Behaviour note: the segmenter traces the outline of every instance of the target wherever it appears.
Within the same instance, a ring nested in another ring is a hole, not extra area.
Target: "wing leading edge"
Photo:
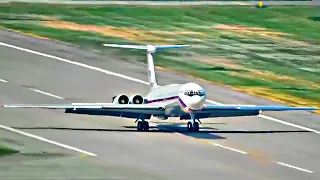
[[[227,117],[231,117],[250,116],[254,116],[258,115],[263,111],[282,111],[303,110],[317,110],[317,108],[311,107],[300,107],[280,106],[268,106],[248,105],[219,105],[205,104],[201,111],[199,111],[195,112],[195,118],[208,118]],[[190,115],[189,114],[185,114],[180,117],[180,119],[190,119]]]
[[[65,113],[80,114],[96,115],[113,116],[133,118],[136,118],[140,116],[144,116],[144,118],[149,119],[153,115],[164,115],[164,107],[160,104],[138,104],[140,105],[132,104],[123,104],[101,103],[74,103],[72,104],[16,104],[2,105],[2,107],[7,108],[31,108],[54,109],[65,109]]]
[[[202,110],[203,111],[207,111],[224,110],[234,110],[238,111],[249,110],[268,111],[286,111],[297,110],[301,110],[308,111],[317,110],[317,108],[313,107],[300,107],[282,106],[272,106],[254,105],[210,105],[206,104]]]
[[[143,117],[146,119],[150,119],[152,115],[166,115],[165,111],[165,107],[162,103],[156,104],[124,104],[102,103],[74,103],[72,104],[19,104],[1,105],[5,108],[32,108],[55,109],[65,109],[65,113],[80,114],[94,115],[111,116],[133,118]],[[245,116],[252,116],[259,115],[261,111],[279,111],[306,110],[308,111],[313,110],[317,110],[317,108],[311,107],[301,107],[279,106],[270,106],[248,105],[216,105],[206,104],[201,111],[194,112],[197,118],[228,117]],[[189,113],[184,113],[179,117],[182,119],[189,119],[190,117]]]

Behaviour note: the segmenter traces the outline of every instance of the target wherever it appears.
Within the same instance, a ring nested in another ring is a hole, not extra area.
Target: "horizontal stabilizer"
[[[156,50],[171,49],[183,48],[187,47],[191,47],[191,45],[127,45],[111,44],[102,44],[103,46],[108,47],[120,48],[131,49],[144,50],[151,51],[155,52]]]

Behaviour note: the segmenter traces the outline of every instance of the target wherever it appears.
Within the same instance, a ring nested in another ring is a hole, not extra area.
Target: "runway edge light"
[[[267,6],[263,4],[263,1],[259,1],[257,5],[255,6],[258,8],[266,8]]]

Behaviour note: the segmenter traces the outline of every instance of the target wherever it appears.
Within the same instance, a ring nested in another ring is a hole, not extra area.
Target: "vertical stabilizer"
[[[155,67],[153,58],[152,53],[148,52],[147,51],[147,55],[148,71],[148,79],[149,85],[151,88],[156,87],[158,86],[156,73],[155,71]]]
[[[174,48],[178,48],[191,47],[190,45],[161,45],[157,46],[149,45],[127,45],[109,44],[104,44],[102,45],[106,47],[125,48],[130,49],[145,50],[147,51],[147,55],[148,71],[148,80],[150,88],[153,88],[159,86],[157,81],[157,77],[156,75],[154,62],[152,54],[159,50],[170,49]]]

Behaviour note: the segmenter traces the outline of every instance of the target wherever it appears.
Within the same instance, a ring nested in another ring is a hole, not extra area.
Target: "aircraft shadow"
[[[183,135],[199,139],[209,139],[214,140],[221,139],[225,139],[227,138],[216,134],[262,134],[285,133],[297,133],[308,132],[310,131],[298,130],[219,130],[215,128],[201,127],[199,132],[190,132],[186,130],[186,127],[182,127],[178,126],[181,124],[168,124],[164,125],[150,126],[150,130],[147,132],[140,132],[138,133],[179,133]],[[59,130],[82,131],[91,131],[114,132],[138,132],[137,129],[136,131],[136,126],[122,126],[126,129],[92,128],[79,128],[57,127],[13,127],[11,128],[19,129],[24,130],[22,129],[37,130],[49,130],[47,129],[55,130]]]
[[[200,127],[200,131],[198,132],[190,132],[186,129],[185,125],[181,126],[181,123],[176,123],[158,124],[158,122],[156,126],[149,127],[151,128],[155,128],[158,130],[156,131],[161,131],[175,133],[179,133],[184,135],[187,136],[200,139],[210,139],[214,140],[221,139],[227,139],[224,137],[213,134],[217,129],[212,127]],[[136,129],[136,126],[122,126],[128,129]]]

